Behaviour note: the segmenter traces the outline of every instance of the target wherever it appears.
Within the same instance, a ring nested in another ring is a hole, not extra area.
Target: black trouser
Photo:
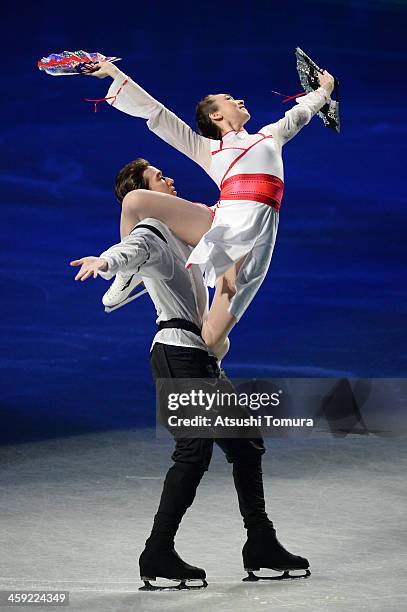
[[[177,439],[172,459],[175,463],[169,470],[166,476],[158,511],[155,517],[152,533],[147,543],[154,545],[171,544],[183,516],[195,497],[196,490],[204,473],[208,469],[212,455],[214,439],[209,438]],[[261,457],[265,450],[262,438],[251,439],[223,438],[214,440],[225,453],[228,462],[233,463],[233,476],[238,498],[240,511],[246,528],[266,523],[270,524],[265,509],[261,462]],[[218,378],[220,373],[216,360],[205,351],[193,348],[168,345],[155,343],[150,359],[154,382],[160,378]]]
[[[216,360],[205,351],[199,349],[155,343],[150,359],[154,383],[158,378],[218,378],[220,373]],[[178,439],[172,457],[174,461],[199,464],[207,470],[211,460],[214,440],[222,448],[229,463],[233,463],[240,459],[248,461],[266,452],[262,438],[250,439],[226,438],[210,439],[195,438],[197,439]]]

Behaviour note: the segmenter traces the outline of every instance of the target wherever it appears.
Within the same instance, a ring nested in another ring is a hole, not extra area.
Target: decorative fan
[[[115,62],[120,60],[122,58],[114,57],[107,57],[100,53],[96,52],[89,53],[82,50],[72,52],[70,51],[66,51],[56,54],[52,54],[39,60],[37,64],[39,69],[53,76],[70,75],[81,74],[81,69],[85,64],[96,63],[104,61]]]
[[[298,47],[296,48],[297,68],[301,83],[305,91],[308,93],[319,88],[319,81],[318,74],[325,72],[303,51]],[[330,103],[323,106],[318,115],[324,122],[325,126],[335,130],[338,134],[340,131],[339,103],[339,82],[335,77],[334,86],[335,100],[331,99]]]

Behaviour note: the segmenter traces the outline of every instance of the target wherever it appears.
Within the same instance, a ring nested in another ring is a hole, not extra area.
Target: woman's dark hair
[[[206,96],[197,104],[195,116],[197,129],[200,134],[208,138],[219,140],[223,137],[218,126],[210,119],[209,114],[215,112],[217,109],[217,105],[213,97],[213,93]]]
[[[150,164],[148,161],[142,158],[137,158],[124,166],[117,175],[115,181],[115,194],[118,201],[121,204],[127,193],[133,190],[142,189],[149,189],[148,183],[143,176],[144,172]]]

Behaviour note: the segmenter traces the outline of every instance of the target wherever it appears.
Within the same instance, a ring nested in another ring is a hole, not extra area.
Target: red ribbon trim
[[[100,99],[91,99],[85,98],[85,101],[94,103],[94,111],[96,114],[97,110],[97,104],[98,104],[103,101],[107,101],[108,100],[113,99],[112,105],[114,104],[117,98],[124,86],[128,81],[128,79],[125,79],[125,80],[122,84],[117,92],[114,96],[105,97]]]

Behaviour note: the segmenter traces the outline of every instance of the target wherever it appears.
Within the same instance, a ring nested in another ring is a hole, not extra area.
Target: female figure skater
[[[219,202],[211,209],[171,195],[140,189],[129,193],[123,198],[120,230],[122,239],[144,218],[153,217],[165,223],[178,237],[194,247],[186,265],[199,264],[204,273],[206,284],[216,288],[212,304],[202,329],[202,338],[219,360],[228,350],[228,334],[243,314],[259,289],[269,267],[278,229],[279,213],[284,187],[283,178],[282,147],[329,101],[335,79],[325,71],[320,76],[320,88],[296,99],[297,105],[287,111],[282,119],[264,127],[257,134],[249,134],[243,127],[251,117],[243,101],[225,93],[207,95],[197,105],[196,118],[198,134],[111,63],[104,62],[83,68],[83,73],[101,78],[110,76],[114,79],[105,100],[114,107],[130,115],[146,119],[149,129],[200,165],[216,183],[220,190]]]

